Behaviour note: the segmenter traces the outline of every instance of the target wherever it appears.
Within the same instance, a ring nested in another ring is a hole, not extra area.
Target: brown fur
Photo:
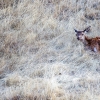
[[[98,53],[100,50],[100,37],[92,38],[85,37],[85,39],[87,43],[86,45],[89,46],[89,47],[92,51],[97,52],[93,49],[96,48]]]
[[[90,49],[95,52],[100,52],[100,37],[90,38],[87,36],[85,36],[85,32],[88,28],[88,32],[90,27],[89,27],[87,28],[83,31],[79,31],[75,30],[75,32],[78,34],[76,34],[78,41],[79,39],[82,43],[83,41],[84,46],[89,48]]]

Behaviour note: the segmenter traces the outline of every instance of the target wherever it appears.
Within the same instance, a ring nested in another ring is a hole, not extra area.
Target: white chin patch
[[[80,40],[83,41],[85,40],[81,38]]]

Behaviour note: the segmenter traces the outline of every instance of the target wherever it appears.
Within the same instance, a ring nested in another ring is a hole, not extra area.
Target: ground
[[[89,50],[85,50],[83,44],[77,40],[74,29],[80,30],[84,30],[86,27],[91,26],[91,31],[85,35],[92,37],[100,36],[100,0],[41,0],[3,0],[0,3],[0,100],[100,100],[100,53],[95,53]]]

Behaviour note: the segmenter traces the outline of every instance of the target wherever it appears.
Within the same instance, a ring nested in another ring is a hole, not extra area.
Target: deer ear
[[[74,30],[75,32],[79,32],[75,29]]]
[[[90,28],[91,26],[87,27],[83,32],[89,32],[90,30]]]

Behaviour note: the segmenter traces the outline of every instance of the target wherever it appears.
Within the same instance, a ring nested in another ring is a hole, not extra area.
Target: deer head
[[[89,32],[91,26],[87,27],[85,30],[81,31],[77,31],[76,29],[74,29],[76,33],[77,39],[81,41],[84,41],[85,39],[85,32]]]

